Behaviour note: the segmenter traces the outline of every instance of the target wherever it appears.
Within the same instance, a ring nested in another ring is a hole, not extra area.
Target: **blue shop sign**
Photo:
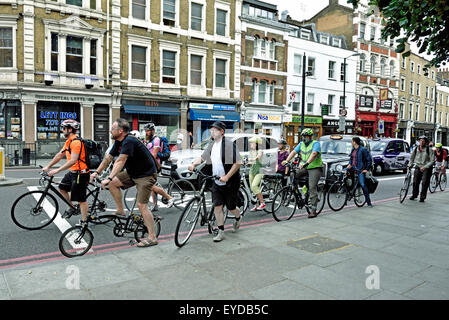
[[[206,109],[210,110],[227,111],[235,111],[235,105],[215,104],[195,103],[190,103],[190,108],[193,109]]]

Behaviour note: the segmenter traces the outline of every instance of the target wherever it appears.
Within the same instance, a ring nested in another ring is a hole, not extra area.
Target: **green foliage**
[[[370,0],[369,5],[378,7],[385,24],[381,36],[385,40],[389,37],[396,40],[397,47],[396,52],[401,53],[405,56],[410,55],[410,52],[404,52],[409,41],[416,42],[419,49],[419,53],[426,53],[435,57],[425,67],[445,65],[448,61],[449,43],[449,0]],[[357,9],[360,0],[347,0],[347,2]]]

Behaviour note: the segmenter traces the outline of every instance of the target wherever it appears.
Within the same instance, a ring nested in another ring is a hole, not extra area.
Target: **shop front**
[[[197,144],[210,137],[210,126],[216,121],[221,121],[226,125],[227,129],[232,130],[234,133],[238,128],[238,124],[240,121],[240,113],[237,112],[235,104],[219,104],[195,102],[189,102],[189,109],[187,127],[188,129],[192,130],[194,144]]]
[[[283,115],[281,112],[277,112],[264,110],[255,110],[247,109],[245,113],[245,132],[250,133],[261,134],[275,137],[276,139],[280,139],[282,132],[282,123]]]
[[[339,119],[323,119],[323,135],[342,134],[343,132],[338,130],[339,128]],[[348,134],[351,135],[356,134],[354,130],[355,121],[353,120],[345,120],[345,129],[344,134]]]
[[[0,141],[4,142],[11,141],[22,141],[22,128],[23,124],[22,113],[22,102],[18,99],[1,99],[6,97],[4,93],[0,92]],[[8,96],[12,98],[14,96]]]
[[[299,143],[301,139],[300,135],[301,131],[301,127],[302,117],[298,115],[291,115],[291,122],[284,121],[284,124],[286,132],[286,140],[288,145],[293,148]],[[304,127],[313,129],[314,134],[313,139],[317,139],[323,135],[323,130],[322,123],[323,125],[323,120],[321,116],[304,116]],[[287,116],[285,119],[290,120]]]
[[[363,112],[357,111],[356,118],[358,119],[357,128],[361,128],[357,131],[361,135],[368,138],[377,137],[395,137],[396,131],[395,133],[397,121],[397,114],[386,113],[370,112]],[[384,124],[384,133],[379,132],[379,120],[383,120]]]
[[[156,135],[166,137],[171,145],[176,145],[176,140],[177,132],[179,128],[180,118],[181,113],[180,110],[181,103],[155,100],[144,100],[129,98],[123,98],[121,102],[122,106],[120,109],[120,117],[129,121],[131,130],[138,130],[143,137],[145,134],[144,125],[150,122],[155,123]]]
[[[429,140],[429,141],[433,141],[435,136],[435,125],[432,123],[414,122],[414,124],[411,131],[411,145],[414,145],[421,135],[422,136],[426,136]]]

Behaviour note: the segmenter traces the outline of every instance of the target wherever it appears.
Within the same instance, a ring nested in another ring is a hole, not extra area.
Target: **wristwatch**
[[[113,178],[109,176],[106,178],[111,181],[112,181]]]

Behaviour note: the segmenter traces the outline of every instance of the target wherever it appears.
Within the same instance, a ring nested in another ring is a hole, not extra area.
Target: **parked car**
[[[224,136],[236,142],[242,157],[247,157],[249,152],[249,145],[248,140],[253,137],[257,136],[263,138],[264,156],[263,163],[266,165],[263,167],[272,167],[277,163],[278,139],[272,136],[260,135],[245,133],[226,133]],[[207,139],[196,145],[191,149],[172,151],[169,161],[177,165],[177,171],[180,176],[194,179],[197,178],[188,171],[188,167],[192,164],[194,160],[201,156],[203,152],[207,147],[211,140]]]
[[[371,153],[373,158],[374,168],[373,174],[380,175],[385,173],[389,171],[399,170],[403,170],[404,173],[406,173],[407,167],[411,157],[410,147],[407,141],[401,139],[389,138],[384,138],[380,139],[375,139],[369,140],[371,147]]]
[[[323,176],[327,179],[329,178],[331,170],[341,171],[348,165],[349,161],[349,156],[351,152],[352,148],[352,139],[355,135],[342,135],[336,134],[334,135],[328,135],[320,137],[319,140],[321,147],[321,155],[324,166],[323,172]],[[367,139],[363,137],[358,136],[361,140],[363,146],[367,148],[370,152],[370,145]]]

